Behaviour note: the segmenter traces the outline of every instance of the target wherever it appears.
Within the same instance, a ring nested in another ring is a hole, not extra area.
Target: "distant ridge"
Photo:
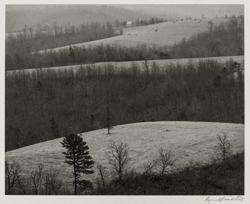
[[[204,5],[200,4],[190,5],[183,4],[179,5],[156,5],[158,4],[150,5],[127,5],[122,4],[118,5],[6,5],[6,32],[9,33],[18,31],[26,25],[29,27],[35,26],[38,24],[45,25],[52,25],[56,23],[61,25],[69,23],[73,25],[79,25],[83,23],[96,22],[104,23],[108,21],[114,22],[116,19],[121,20],[134,20],[138,18],[145,19],[153,17],[158,17],[170,19],[171,18],[200,17],[202,16],[210,18],[228,15],[228,16],[235,15],[243,15],[244,11],[243,5],[231,5],[227,4],[223,5],[220,4],[216,5]]]
[[[123,8],[119,8],[108,5],[47,5],[7,5],[6,8],[6,33],[16,32],[22,29],[27,25],[29,27],[35,26],[39,24],[44,25],[52,25],[55,23],[62,25],[70,23],[72,25],[79,25],[83,23],[97,22],[104,23],[108,21],[114,22],[116,19],[121,20],[133,20],[137,18],[148,18],[151,16],[137,12],[133,11]]]

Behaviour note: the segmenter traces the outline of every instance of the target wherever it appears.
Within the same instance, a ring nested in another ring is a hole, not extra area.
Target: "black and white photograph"
[[[165,196],[204,196],[203,201],[212,202],[229,200],[234,203],[243,201],[246,187],[245,168],[245,21],[244,3],[228,4],[168,4],[109,3],[93,4],[84,2],[77,4],[37,4],[33,3],[25,4],[21,2],[14,4],[5,4],[5,18],[4,49],[4,112],[4,195],[10,198],[17,195],[28,196],[76,196],[81,198],[83,203],[86,196]]]

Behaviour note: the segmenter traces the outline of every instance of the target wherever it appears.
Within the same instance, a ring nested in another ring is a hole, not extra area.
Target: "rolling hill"
[[[203,20],[188,20],[170,21],[157,24],[150,25],[125,28],[123,34],[121,35],[104,39],[87,42],[81,43],[50,49],[38,51],[40,53],[47,51],[58,51],[64,49],[69,49],[69,46],[82,47],[95,46],[103,44],[104,45],[116,45],[130,47],[134,47],[141,44],[145,44],[149,46],[155,46],[153,45],[164,46],[171,46],[179,42],[184,38],[188,39],[192,36],[205,31],[209,29],[208,18]],[[227,21],[227,19],[223,18],[213,19],[214,26],[219,24]]]
[[[166,18],[176,17],[181,18],[189,17],[196,18],[200,18],[202,15],[207,18],[222,17],[226,15],[230,16],[233,15],[243,15],[244,11],[244,6],[239,4],[233,4],[235,5],[229,4],[167,4],[157,4],[150,4],[146,5],[117,5],[117,7],[124,8],[133,11],[138,12],[142,12],[146,13],[150,15],[154,15],[159,17]]]
[[[112,65],[118,69],[125,69],[130,67],[133,65],[137,65],[143,69],[145,66],[145,60],[141,61],[134,61],[112,62],[101,62],[89,64],[75,65],[61,66],[53,67],[35,68],[27,69],[7,70],[6,73],[7,75],[23,73],[34,73],[42,71],[64,71],[71,70],[76,72],[81,69],[84,69],[89,66],[92,67],[104,67],[108,65]],[[244,56],[223,56],[221,57],[215,57],[193,58],[187,58],[171,59],[151,60],[147,60],[147,64],[149,68],[153,68],[152,67],[155,62],[159,67],[163,69],[167,66],[172,65],[178,65],[176,64],[184,65],[190,63],[196,64],[200,62],[203,62],[209,60],[217,61],[219,63],[225,63],[230,60],[232,60],[239,63],[243,68],[244,64]]]
[[[106,129],[101,129],[80,134],[90,147],[90,153],[93,157],[96,163],[100,163],[104,165],[108,165],[107,155],[108,147],[111,142],[124,142],[128,144],[129,148],[129,153],[132,160],[130,164],[132,168],[139,172],[143,171],[143,164],[155,158],[159,148],[169,148],[174,151],[176,160],[176,169],[186,165],[191,161],[204,163],[209,162],[214,153],[215,147],[217,143],[217,136],[226,133],[232,145],[233,153],[244,151],[244,124],[239,124],[204,122],[168,122],[162,121],[160,122],[149,122],[120,125],[113,127],[109,136]],[[5,154],[7,161],[15,161],[20,163],[22,171],[27,174],[36,168],[38,164],[44,164],[44,169],[56,171],[60,177],[71,185],[72,180],[71,175],[72,169],[68,165],[64,163],[63,149],[61,144],[62,138],[48,141],[10,151]],[[93,180],[96,176],[96,174],[90,176]]]

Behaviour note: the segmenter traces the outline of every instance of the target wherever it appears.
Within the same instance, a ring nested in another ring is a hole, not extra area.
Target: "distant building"
[[[126,21],[126,26],[132,26],[132,21]]]

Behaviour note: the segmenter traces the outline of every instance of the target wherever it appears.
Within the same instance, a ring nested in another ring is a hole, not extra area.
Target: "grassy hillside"
[[[144,26],[135,27],[124,29],[123,35],[118,36],[105,39],[88,42],[75,44],[71,46],[81,47],[96,46],[103,44],[104,45],[114,45],[130,47],[134,47],[141,44],[145,44],[149,46],[165,46],[163,45],[169,46],[173,45],[179,42],[184,38],[188,39],[192,36],[205,31],[209,28],[208,20],[188,20],[180,21],[174,22],[176,21],[165,22],[157,24]],[[218,24],[228,21],[224,17],[219,19],[213,19],[214,25],[220,25]],[[63,46],[65,47],[60,47],[52,49],[48,49],[47,51],[59,51],[63,49],[68,49],[70,46]]]
[[[128,144],[130,150],[129,153],[132,159],[129,166],[139,172],[143,171],[143,164],[151,160],[156,156],[158,149],[163,148],[169,148],[174,151],[176,159],[176,168],[184,167],[191,161],[204,163],[210,161],[216,146],[217,140],[216,136],[226,133],[232,145],[232,150],[234,153],[242,151],[244,147],[244,125],[240,124],[220,123],[194,122],[171,122],[156,122],[138,123],[114,126],[110,135],[107,135],[107,129],[102,129],[80,134],[90,147],[90,152],[95,162],[108,166],[108,162],[106,154],[109,145],[112,141],[117,142],[124,142]],[[6,160],[20,162],[22,169],[26,174],[36,167],[40,163],[44,164],[45,169],[54,169],[64,182],[71,182],[71,169],[68,165],[64,163],[63,148],[60,143],[63,139],[60,138],[48,141],[6,152]],[[94,179],[97,174],[89,176]]]
[[[147,42],[138,45],[138,41],[132,43],[133,46],[112,45],[108,44],[101,44],[94,46],[83,47],[79,46],[75,46],[62,48],[45,52],[35,53],[31,53],[24,50],[25,46],[18,47],[22,49],[19,49],[14,45],[15,49],[6,49],[6,69],[19,69],[36,68],[57,66],[83,64],[98,62],[113,61],[130,61],[145,60],[177,58],[210,57],[223,56],[244,55],[244,19],[242,16],[237,18],[233,17],[228,21],[222,24],[217,25],[211,21],[206,25],[209,25],[209,29],[193,36],[188,39],[184,38],[179,43],[175,43],[174,46],[163,46],[164,44],[157,46],[149,46],[151,37],[146,31],[141,32],[136,38],[143,40],[143,36]],[[184,31],[185,26],[171,30],[173,36],[181,38],[188,35]],[[164,35],[160,34],[159,39],[170,39]],[[181,37],[173,33],[176,31],[181,32]],[[161,32],[158,29],[151,31],[155,33]],[[131,27],[131,32],[128,36],[132,35],[133,30]],[[103,40],[109,40],[114,38],[111,37]],[[148,26],[157,26],[156,24]],[[158,34],[155,34],[156,38]],[[173,44],[174,40],[171,41]],[[90,42],[94,43],[95,41]]]

